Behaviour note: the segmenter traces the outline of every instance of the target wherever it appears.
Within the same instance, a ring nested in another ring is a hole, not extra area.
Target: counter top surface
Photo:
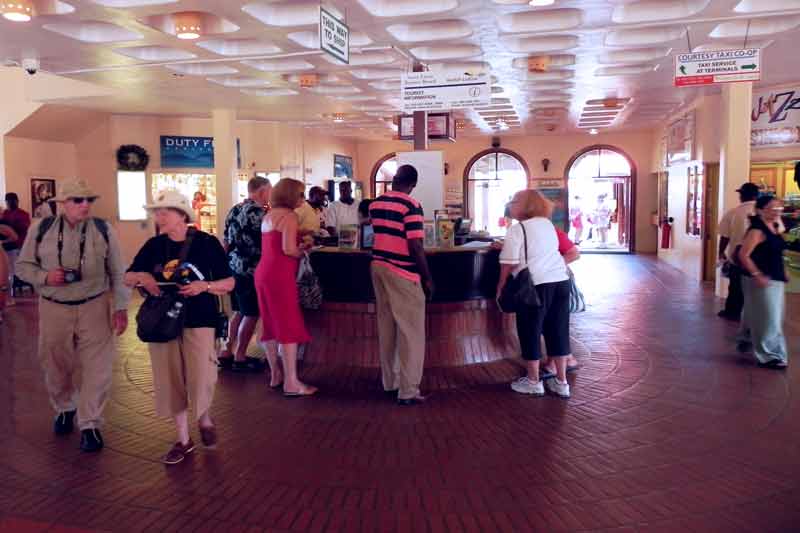
[[[458,246],[451,248],[425,248],[426,255],[448,253],[485,253],[491,250],[491,245],[488,243],[480,243],[480,246]],[[352,254],[369,255],[372,250],[364,249],[351,249],[328,246],[317,247],[312,249],[311,253],[319,252],[324,253]]]

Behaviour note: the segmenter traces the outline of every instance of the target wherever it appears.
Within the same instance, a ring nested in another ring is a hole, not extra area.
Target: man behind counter
[[[340,199],[331,203],[326,213],[325,222],[326,228],[331,235],[338,235],[339,227],[345,225],[359,225],[358,209],[358,205],[352,195],[352,183],[349,181],[343,181],[338,184]]]

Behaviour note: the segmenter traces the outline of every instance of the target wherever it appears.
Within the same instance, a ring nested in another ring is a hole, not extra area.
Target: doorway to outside
[[[632,194],[634,172],[628,158],[623,154],[610,147],[597,147],[588,149],[576,157],[569,166],[568,173],[569,235],[582,252],[629,253],[633,250],[632,233],[632,221],[633,213]]]

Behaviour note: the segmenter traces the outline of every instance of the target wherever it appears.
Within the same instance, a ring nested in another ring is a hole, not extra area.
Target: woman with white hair
[[[218,297],[230,292],[235,284],[224,249],[216,237],[189,226],[194,220],[195,213],[188,199],[177,191],[165,191],[158,194],[154,203],[145,207],[153,213],[160,234],[148,240],[136,256],[125,277],[126,286],[139,286],[151,296],[160,296],[163,290],[177,291],[184,299],[185,317],[184,327],[178,338],[165,342],[148,342],[151,361],[157,415],[173,417],[179,439],[161,459],[164,464],[177,464],[196,448],[189,434],[188,413],[190,406],[197,420],[202,442],[208,448],[217,444],[217,434],[210,413],[217,377],[217,358],[215,346],[215,330],[219,325]]]

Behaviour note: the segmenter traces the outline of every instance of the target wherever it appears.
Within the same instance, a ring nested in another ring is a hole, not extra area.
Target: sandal
[[[295,398],[302,397],[311,396],[317,393],[318,389],[315,387],[308,386],[298,391],[294,392],[284,391],[282,396],[289,398]]]

